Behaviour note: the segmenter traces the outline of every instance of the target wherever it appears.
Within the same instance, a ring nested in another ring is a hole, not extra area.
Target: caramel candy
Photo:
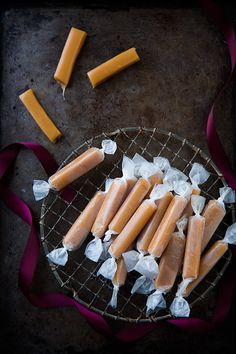
[[[183,269],[183,275],[182,273],[183,280],[188,279],[192,280],[197,278],[198,276],[200,260],[202,240],[203,238],[205,226],[205,218],[200,215],[205,203],[205,198],[201,196],[196,195],[192,195],[191,200],[192,207],[195,214],[196,215],[189,217],[187,236],[186,246],[184,258]]]
[[[68,84],[74,67],[75,62],[82,48],[84,43],[87,36],[87,33],[83,31],[76,28],[72,27],[69,34],[67,39],[62,53],[55,73],[54,75],[54,79],[60,83],[64,91]]]
[[[124,199],[127,187],[127,183],[125,179],[120,178],[116,178],[113,182],[111,186],[99,211],[91,231],[93,235],[97,238],[103,237],[105,233],[110,222],[116,213],[122,203]]]
[[[119,234],[123,229],[129,220],[137,209],[148,192],[151,186],[148,180],[144,179],[139,179],[127,197],[114,217],[109,225],[109,229],[108,233],[110,234],[114,233],[115,234]]]
[[[117,265],[117,269],[115,274],[112,280],[113,285],[117,285],[119,287],[124,285],[127,277],[127,271],[123,257],[120,258],[116,260]]]
[[[218,227],[223,219],[226,213],[225,208],[223,203],[219,203],[218,200],[210,200],[206,206],[202,214],[205,218],[205,229],[202,242],[201,251],[203,252]]]
[[[132,48],[128,50],[123,52],[93,69],[87,73],[88,76],[91,83],[93,87],[94,88],[114,75],[127,68],[140,60],[135,48]]]
[[[193,211],[191,203],[191,199],[190,199],[186,207],[183,212],[183,215],[186,215],[186,217],[189,217],[193,215]],[[201,191],[201,189],[197,188],[193,188],[191,195],[200,195]]]
[[[160,260],[159,267],[159,271],[157,277],[154,282],[155,288],[160,290],[166,292],[170,291],[173,286],[179,270],[182,264],[185,246],[185,238],[183,234],[184,233],[176,232],[172,234],[172,235],[169,243],[162,256]]]
[[[36,200],[40,200],[48,195],[50,189],[54,190],[59,191],[95,167],[104,160],[105,154],[114,154],[117,148],[116,142],[108,139],[102,141],[102,148],[92,147],[83,153],[61,169],[59,170],[49,178],[48,182],[40,180],[34,180],[33,186],[33,190],[34,194]]]
[[[96,147],[92,147],[76,158],[53,175],[49,179],[49,183],[52,188],[59,191],[69,184],[95,167],[99,164],[104,160],[104,155],[103,151]]]
[[[205,277],[215,265],[218,262],[228,249],[228,245],[225,243],[221,241],[216,241],[211,247],[202,257],[200,262],[199,273],[197,278],[193,282],[189,284],[183,294],[186,297],[190,295],[190,294]]]
[[[64,265],[67,263],[68,257],[68,251],[73,251],[79,248],[89,234],[92,226],[99,210],[100,209],[105,197],[105,192],[98,191],[85,208],[74,223],[65,236],[63,240],[63,248],[59,248],[54,250],[47,255],[48,259],[55,264]]]
[[[23,93],[19,96],[20,99],[27,109],[35,121],[44,133],[48,138],[51,141],[55,143],[62,135],[62,134],[55,125],[44,109],[39,102],[35,94],[31,88]]]
[[[155,202],[151,200],[145,200],[139,207],[133,215],[122,231],[113,242],[109,248],[109,252],[112,257],[119,258],[128,248],[138,235],[147,222],[151,217],[157,208]]]
[[[201,247],[203,236],[205,224],[205,218],[202,216],[196,216],[196,215],[189,218],[188,227],[186,247],[183,266],[183,279],[191,278],[192,279],[196,279],[198,276],[200,260],[201,251]]]
[[[187,204],[187,199],[183,196],[175,195],[168,207],[163,217],[163,218],[156,231],[148,248],[148,252],[155,257],[160,258],[162,254],[167,246],[170,240],[171,236],[175,229],[177,220],[180,218]]]
[[[148,248],[153,237],[162,219],[164,214],[170,203],[173,198],[173,194],[171,192],[167,192],[165,196],[161,199],[156,202],[157,206],[157,209],[151,218],[145,226],[141,232],[138,238],[136,245],[138,251],[143,253],[144,254],[148,253]]]
[[[81,245],[90,232],[93,224],[101,207],[107,193],[100,191],[98,191],[85,208],[81,213],[66,235],[63,240],[63,244],[69,251],[74,250],[81,246]]]

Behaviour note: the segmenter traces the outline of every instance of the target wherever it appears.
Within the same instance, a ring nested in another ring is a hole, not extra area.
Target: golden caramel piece
[[[106,234],[107,237],[106,240],[109,239],[110,235],[113,234],[119,234],[123,229],[129,220],[137,209],[148,192],[151,186],[148,180],[144,179],[139,179],[136,183],[132,190],[127,197],[116,214],[109,225],[109,229]]]
[[[183,280],[188,279],[195,280],[198,276],[199,268],[201,253],[201,249],[202,241],[204,233],[205,225],[205,218],[199,214],[202,212],[205,202],[205,198],[199,195],[191,195],[191,204],[195,215],[190,217],[188,222],[188,226],[186,246],[183,265],[183,272],[182,276]]]
[[[107,193],[100,191],[98,191],[95,195],[90,201],[85,208],[81,213],[66,235],[63,240],[63,245],[69,250],[74,250],[81,246],[87,236],[90,232],[93,224],[101,207]]]
[[[205,218],[201,216],[195,216],[197,215],[189,217],[188,227],[186,247],[183,266],[183,279],[191,278],[192,279],[196,279],[198,276],[200,260],[201,250],[201,246],[204,232],[205,222]]]
[[[169,243],[162,256],[160,260],[159,267],[159,271],[157,277],[154,282],[155,288],[164,291],[162,292],[167,292],[171,290],[173,286],[178,273],[180,268],[182,264],[185,246],[185,238],[180,232],[176,232],[172,234],[172,235]]]
[[[146,200],[142,202],[142,203],[133,215],[120,234],[116,238],[111,245],[109,249],[109,253],[110,253],[112,257],[119,258],[128,248],[138,235],[147,222],[151,217],[157,208],[155,202],[150,200]]]
[[[99,164],[104,160],[104,155],[103,151],[96,147],[92,147],[83,153],[61,169],[56,172],[56,173],[49,178],[49,183],[51,187],[58,191],[59,191],[69,184],[89,171],[95,167]]]
[[[186,215],[186,217],[189,217],[193,215],[193,211],[191,203],[191,199],[190,199],[186,207],[183,212],[183,215]],[[201,191],[201,189],[197,188],[193,188],[191,195],[200,195]]]
[[[167,246],[170,240],[171,236],[175,229],[177,220],[180,218],[187,204],[187,199],[183,196],[175,195],[168,207],[163,217],[163,218],[156,231],[148,248],[148,252],[155,257],[160,258],[162,254]]]
[[[64,96],[64,91],[68,84],[77,58],[82,48],[84,43],[87,36],[87,33],[83,31],[76,28],[72,27],[69,34],[67,39],[59,61],[56,71],[54,75],[54,79],[59,82],[62,87],[63,91]]]
[[[205,218],[205,229],[202,243],[201,250],[203,252],[209,242],[223,219],[226,213],[225,209],[224,204],[218,202],[218,200],[210,200],[206,206],[202,214]]]
[[[39,102],[33,90],[29,89],[23,93],[19,96],[20,99],[27,109],[37,124],[51,142],[55,143],[62,135],[62,134],[55,125],[44,109]]]
[[[93,235],[97,238],[103,237],[105,233],[110,222],[116,213],[122,203],[124,199],[127,187],[127,183],[125,179],[120,178],[116,178],[112,183],[110,188],[101,207],[94,223],[91,231]]]
[[[165,196],[161,199],[156,202],[157,206],[157,209],[151,218],[145,226],[141,232],[138,238],[136,245],[138,251],[143,253],[144,254],[148,253],[148,248],[155,233],[170,203],[173,198],[173,194],[171,192],[167,192]]]
[[[87,73],[88,76],[91,83],[93,87],[94,88],[111,77],[135,63],[139,61],[140,59],[137,53],[135,48],[132,48],[128,50],[123,52],[93,69]]]
[[[73,251],[79,248],[89,234],[92,226],[99,210],[100,209],[105,197],[105,192],[98,191],[85,208],[71,227],[65,236],[62,243],[64,248],[59,248],[52,251],[47,255],[48,259],[52,262],[59,265],[63,265],[63,266],[67,263],[68,259],[68,251]]]
[[[202,257],[200,262],[199,273],[197,278],[193,282],[189,284],[183,294],[186,297],[190,295],[190,294],[205,277],[215,265],[218,262],[228,249],[228,244],[221,241],[216,241],[212,246]]]

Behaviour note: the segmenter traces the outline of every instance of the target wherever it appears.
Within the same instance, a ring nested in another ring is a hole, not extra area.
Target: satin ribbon
[[[27,299],[35,306],[42,308],[49,308],[75,306],[90,324],[94,328],[102,334],[124,342],[131,342],[144,336],[152,330],[159,327],[161,323],[144,323],[128,325],[118,332],[114,333],[111,328],[103,317],[81,305],[74,299],[62,293],[34,293],[31,291],[34,272],[36,268],[40,245],[38,237],[36,224],[29,206],[6,186],[6,173],[12,166],[21,148],[24,147],[32,150],[39,160],[48,175],[52,175],[57,170],[58,165],[48,151],[40,145],[32,142],[23,142],[10,145],[0,152],[0,196],[4,203],[16,214],[29,224],[30,228],[30,232],[27,243],[21,261],[19,273],[19,287]],[[207,124],[207,139],[210,153],[212,158],[220,170],[231,187],[236,191],[236,178],[227,157],[216,131],[214,120],[214,107],[216,102],[219,98],[221,93],[231,78],[236,62],[236,42],[233,28],[227,21],[222,14],[222,10],[216,5],[209,1],[200,1],[209,12],[223,32],[229,49],[231,61],[231,72],[223,87],[216,97],[209,113]],[[236,281],[234,274],[236,265],[236,250],[234,250],[231,262],[221,282],[213,315],[210,322],[199,318],[189,318],[173,319],[167,320],[167,322],[180,328],[196,333],[201,333],[214,327],[225,320],[229,314],[234,292]],[[72,192],[67,190],[64,197],[69,199],[74,197]]]
[[[219,169],[229,185],[233,190],[236,190],[236,180],[235,173],[232,168],[226,153],[218,135],[216,129],[214,114],[214,110],[217,103],[232,77],[235,68],[236,62],[236,39],[234,29],[233,27],[226,18],[223,14],[223,9],[213,3],[212,1],[200,0],[200,4],[202,5],[213,19],[217,25],[224,35],[225,41],[228,47],[230,59],[231,64],[230,69],[228,76],[223,85],[217,94],[213,102],[208,115],[206,131],[206,135],[208,146],[212,159]]]

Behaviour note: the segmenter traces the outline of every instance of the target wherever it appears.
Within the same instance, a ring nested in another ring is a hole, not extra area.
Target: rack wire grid
[[[186,140],[170,132],[155,128],[151,129],[139,127],[130,127],[116,130],[110,133],[103,133],[85,142],[71,153],[60,166],[61,168],[92,146],[100,147],[103,139],[110,138],[117,142],[118,149],[114,155],[107,155],[102,163],[94,169],[69,186],[72,196],[69,201],[64,197],[63,192],[57,193],[50,191],[48,197],[44,199],[41,210],[40,226],[42,243],[46,254],[55,249],[62,246],[62,239],[86,205],[90,200],[97,190],[104,190],[105,182],[107,178],[121,177],[121,162],[124,154],[131,157],[137,152],[150,161],[156,156],[162,156],[168,158],[172,166],[188,174],[194,162],[202,163],[211,174],[207,182],[201,186],[202,194],[207,200],[219,197],[219,188],[226,185],[224,178],[215,165],[207,155],[197,147]],[[78,250],[69,253],[69,259],[65,267],[49,264],[61,287],[68,291],[79,303],[104,316],[117,320],[132,322],[148,322],[171,318],[168,308],[176,293],[177,285],[166,295],[167,309],[155,312],[148,316],[146,314],[146,295],[136,294],[132,295],[130,291],[134,282],[139,275],[135,272],[129,273],[125,285],[120,288],[118,295],[118,305],[116,309],[110,308],[109,303],[113,288],[111,281],[105,279],[101,276],[97,276],[97,272],[102,262],[95,263],[85,257],[84,252],[87,243],[93,238],[91,234]],[[199,313],[205,314],[210,303],[209,296],[226,270],[231,258],[231,251],[229,250],[200,284],[196,288],[188,298],[192,314]],[[227,228],[234,217],[234,205],[226,205],[226,215],[212,239],[211,243],[223,237]],[[176,285],[182,280],[179,274]]]

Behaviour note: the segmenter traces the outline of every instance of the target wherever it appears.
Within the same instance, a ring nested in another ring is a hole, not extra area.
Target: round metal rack
[[[80,213],[97,190],[104,190],[105,180],[121,176],[121,163],[124,153],[131,158],[137,152],[150,161],[156,156],[162,156],[168,158],[171,165],[188,174],[194,162],[202,163],[210,173],[210,177],[206,183],[201,186],[202,194],[207,200],[219,197],[219,188],[226,184],[224,178],[209,157],[197,147],[186,140],[172,133],[155,128],[151,129],[138,127],[119,129],[110,133],[103,133],[85,142],[71,153],[60,166],[61,168],[82,153],[92,146],[101,147],[101,141],[105,138],[111,138],[117,142],[118,149],[114,156],[108,154],[103,163],[80,178],[65,191],[59,193],[51,192],[44,200],[42,205],[40,222],[41,238],[46,254],[52,250],[61,246],[62,239]],[[91,234],[79,250],[69,253],[69,260],[64,268],[50,263],[50,267],[62,288],[69,290],[74,298],[83,305],[98,313],[113,319],[131,322],[145,322],[156,321],[171,317],[168,308],[147,316],[145,307],[147,296],[136,294],[132,295],[130,291],[138,274],[134,272],[129,273],[125,286],[121,287],[118,296],[118,309],[113,309],[108,305],[112,292],[112,283],[96,274],[102,262],[95,263],[83,256],[86,243],[92,239]],[[197,311],[202,307],[205,309],[209,303],[209,295],[222,276],[230,261],[231,255],[230,249],[188,298],[192,312]],[[225,217],[214,236],[212,242],[224,236],[227,226],[232,223],[232,206],[228,205]],[[166,301],[169,306],[174,297],[176,290],[176,285],[171,292],[166,295]],[[180,276],[176,283],[180,282]]]

